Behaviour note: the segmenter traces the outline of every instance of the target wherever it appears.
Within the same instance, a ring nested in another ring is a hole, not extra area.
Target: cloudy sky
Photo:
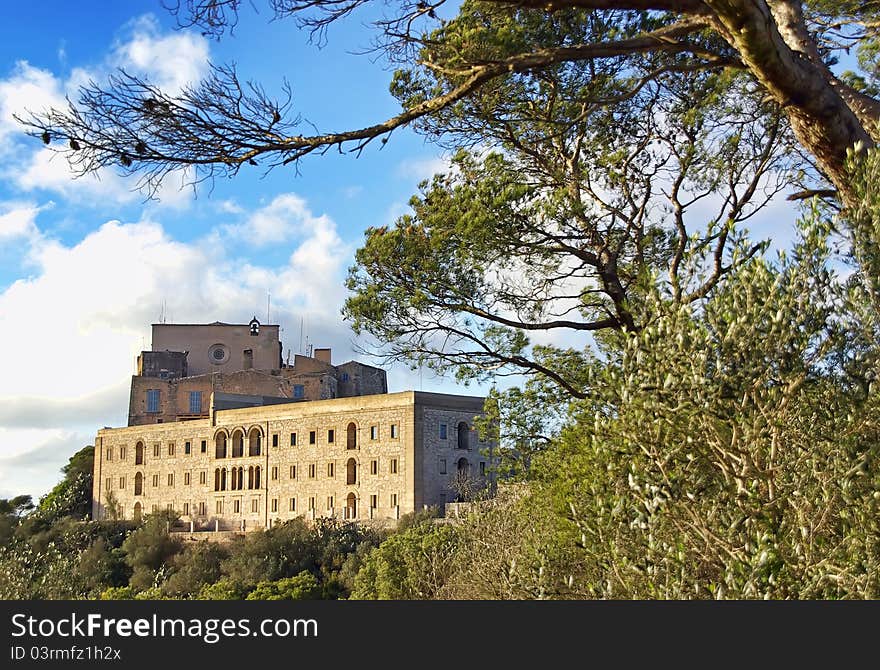
[[[353,357],[354,336],[340,317],[345,273],[367,226],[389,224],[403,211],[418,182],[444,165],[443,157],[417,137],[402,131],[380,150],[370,149],[357,159],[331,154],[304,162],[299,176],[292,170],[239,175],[196,193],[169,183],[153,203],[113,172],[72,180],[65,161],[23,134],[12,113],[58,105],[83,82],[103,80],[118,67],[138,73],[171,90],[199,79],[210,62],[235,62],[242,77],[261,81],[269,91],[280,91],[285,76],[293,87],[295,109],[324,130],[338,130],[393,115],[397,106],[387,92],[391,71],[355,52],[369,46],[369,36],[357,20],[331,32],[329,45],[318,50],[291,22],[270,23],[268,16],[246,10],[232,40],[210,41],[196,31],[177,30],[158,0],[128,0],[116,3],[81,0],[18,3],[13,17],[0,24],[0,498],[22,493],[40,496],[59,480],[59,469],[76,450],[91,442],[98,427],[126,424],[128,385],[137,352],[150,346],[150,327],[164,311],[166,322],[246,322],[255,315],[264,320],[271,293],[271,321],[281,325],[284,353],[300,349],[300,324],[312,345],[333,347],[337,362]],[[397,370],[391,372],[390,389],[455,390],[454,383]]]

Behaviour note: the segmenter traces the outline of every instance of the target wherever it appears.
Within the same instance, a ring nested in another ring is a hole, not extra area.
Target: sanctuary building
[[[413,391],[388,393],[385,370],[353,361],[334,366],[329,349],[317,349],[309,356],[296,355],[292,365],[283,361],[278,325],[262,325],[255,318],[248,324],[152,325],[152,350],[140,353],[131,385],[128,427],[100,429],[95,440],[93,518],[135,518],[164,509],[176,511],[194,529],[251,530],[299,516],[312,520],[325,516],[364,521],[392,522],[408,512],[452,502],[489,484],[494,444],[480,440],[473,421],[482,413],[484,398]]]

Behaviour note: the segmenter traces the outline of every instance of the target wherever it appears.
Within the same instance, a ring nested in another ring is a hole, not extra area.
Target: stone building
[[[297,356],[292,367],[275,358],[274,342],[248,348],[253,328],[273,339],[279,332],[253,322],[247,325],[181,326],[174,340],[154,335],[153,351],[141,353],[132,385],[128,427],[98,430],[95,445],[93,518],[114,515],[131,519],[163,509],[175,510],[196,529],[249,530],[299,516],[388,521],[427,506],[443,506],[490,482],[492,444],[481,442],[473,422],[483,411],[483,398],[411,391],[388,393],[384,370],[354,362],[332,366],[330,350],[315,350],[315,357]],[[280,366],[262,369],[248,367],[251,348],[254,362],[271,360]],[[228,367],[205,373],[214,358]],[[224,346],[223,355],[216,358],[217,345]]]
[[[128,426],[205,418],[209,416],[208,396],[224,394],[284,398],[294,402],[383,393],[387,393],[387,379],[384,370],[353,361],[337,366],[331,364],[331,349],[316,349],[313,357],[295,355],[293,365],[282,362],[278,325],[263,326],[254,318],[250,324],[230,324],[184,325],[152,324],[152,350],[142,352],[137,358],[137,374],[132,377]]]

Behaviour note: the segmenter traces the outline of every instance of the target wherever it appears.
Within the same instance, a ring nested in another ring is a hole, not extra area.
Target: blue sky
[[[299,174],[290,168],[265,175],[259,167],[197,191],[166,186],[157,202],[149,202],[113,172],[72,180],[62,157],[52,158],[39,142],[25,136],[10,115],[59,103],[89,78],[100,81],[119,66],[172,88],[199,79],[210,62],[235,62],[240,74],[279,94],[285,76],[294,90],[293,109],[323,130],[338,130],[371,123],[397,112],[397,104],[387,92],[392,71],[370,56],[352,54],[371,46],[362,17],[333,28],[327,45],[319,50],[291,21],[271,22],[265,9],[258,15],[246,6],[234,37],[212,42],[195,30],[180,31],[157,0],[116,2],[76,1],[17,4],[14,17],[0,24],[0,408],[0,496],[45,493],[59,478],[58,469],[104,425],[125,425],[129,382],[137,352],[149,346],[149,325],[164,311],[169,322],[248,321],[254,314],[265,319],[267,294],[271,294],[271,321],[281,323],[285,353],[300,349],[300,322],[311,344],[332,347],[337,363],[353,357],[354,336],[340,318],[345,273],[367,226],[390,224],[404,210],[419,181],[445,165],[440,152],[409,131],[399,132],[382,148],[371,146],[358,158],[333,153],[304,160]],[[457,390],[453,382],[400,369],[390,371],[390,389]]]

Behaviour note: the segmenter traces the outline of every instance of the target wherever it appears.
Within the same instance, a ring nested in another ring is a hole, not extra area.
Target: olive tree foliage
[[[579,404],[556,446],[541,456],[537,468],[542,495],[556,504],[557,526],[578,553],[569,566],[570,581],[556,585],[562,591],[587,597],[624,598],[876,598],[880,592],[880,411],[875,380],[878,368],[877,325],[866,306],[868,291],[858,274],[843,282],[829,268],[828,226],[813,218],[803,226],[802,238],[793,251],[774,262],[754,257],[698,306],[678,304],[657,291],[645,296],[657,317],[634,337],[625,338],[618,361],[590,369],[596,392]]]

